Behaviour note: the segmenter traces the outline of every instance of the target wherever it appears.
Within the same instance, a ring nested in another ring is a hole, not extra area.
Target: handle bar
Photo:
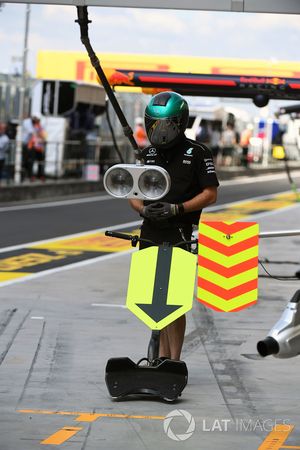
[[[132,240],[133,236],[134,235],[130,235],[123,233],[116,232],[110,231],[105,231],[105,236],[111,237],[118,238],[126,240]]]
[[[105,234],[106,236],[111,237],[127,240],[130,240],[133,247],[137,247],[136,246],[138,242],[142,242],[149,243],[154,245],[158,245],[158,244],[151,240],[141,238],[137,235],[128,235],[128,234],[111,231],[106,231]],[[193,239],[195,240],[177,242],[176,244],[172,245],[172,247],[189,244],[197,243],[199,239]]]

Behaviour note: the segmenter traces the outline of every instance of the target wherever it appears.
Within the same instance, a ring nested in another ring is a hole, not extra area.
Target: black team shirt
[[[183,203],[191,199],[208,187],[214,186],[218,187],[219,185],[211,152],[205,145],[189,139],[184,136],[180,142],[170,149],[163,150],[159,150],[152,146],[147,147],[143,151],[143,156],[145,165],[157,165],[166,169],[170,176],[171,180],[171,187],[169,193],[159,201],[161,202],[176,203]],[[169,219],[170,222],[175,223],[198,224],[202,210],[199,210]],[[146,205],[154,202],[144,201],[145,206]]]

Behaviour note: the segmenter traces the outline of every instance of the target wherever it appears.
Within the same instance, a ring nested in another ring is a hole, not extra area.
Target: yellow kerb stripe
[[[204,221],[237,221],[241,219],[246,218],[252,214],[254,214],[253,208],[246,213],[239,212],[238,210],[231,210],[229,209],[225,211],[215,212],[206,212],[201,215],[201,220]]]
[[[11,280],[20,278],[25,277],[29,275],[31,275],[31,273],[17,272],[0,272],[0,282],[3,282]]]
[[[43,244],[39,244],[30,248],[53,250],[77,250],[84,251],[107,252],[116,252],[125,251],[131,248],[131,244],[127,241],[119,239],[113,239],[104,235],[104,233],[93,233],[81,236],[75,238],[71,238],[63,240],[56,240]]]

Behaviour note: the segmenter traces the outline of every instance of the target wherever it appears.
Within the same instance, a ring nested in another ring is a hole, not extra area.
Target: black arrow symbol
[[[172,257],[172,247],[167,246],[163,245],[164,246],[159,246],[156,268],[154,288],[153,292],[152,303],[150,304],[141,304],[143,303],[136,304],[138,307],[157,323],[159,322],[181,307],[183,305],[169,305],[166,303],[167,299],[170,274],[171,263]]]

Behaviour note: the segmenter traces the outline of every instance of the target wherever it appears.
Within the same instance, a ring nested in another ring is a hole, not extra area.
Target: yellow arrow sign
[[[196,269],[196,256],[182,249],[162,246],[158,247],[154,246],[135,253],[132,256],[126,304],[129,310],[148,326],[151,330],[159,330],[165,327],[181,316],[192,308]]]

